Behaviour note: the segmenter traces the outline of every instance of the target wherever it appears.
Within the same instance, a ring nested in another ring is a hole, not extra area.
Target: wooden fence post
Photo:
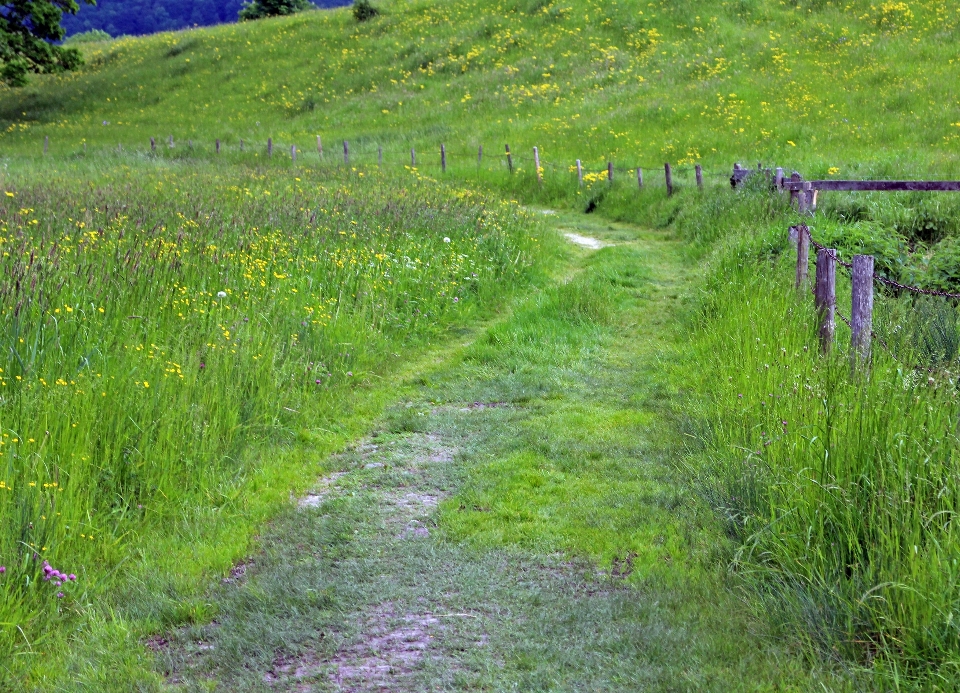
[[[874,257],[870,255],[854,255],[852,265],[852,295],[851,318],[852,343],[855,359],[860,362],[865,362],[869,359],[871,346],[873,297],[873,281]]]
[[[700,164],[696,164],[695,169],[696,183],[699,190],[703,190],[703,179],[702,168]]]
[[[441,160],[441,165],[442,173],[446,174],[446,156],[445,145],[441,144],[440,148]]]
[[[272,138],[268,138],[267,145],[267,151],[268,157],[272,157],[273,147],[273,145]]]
[[[819,336],[821,353],[826,354],[830,352],[835,330],[835,316],[836,294],[835,280],[836,276],[836,249],[817,249],[815,288],[815,303],[819,318]]]
[[[478,148],[478,167],[480,166],[482,162],[483,150],[482,143]]]
[[[244,143],[243,139],[240,139],[239,142],[239,148],[242,153],[244,150]]]
[[[172,135],[168,135],[168,147],[172,149],[175,145],[174,144],[174,139]]]
[[[812,184],[809,180],[803,183],[798,200],[798,211],[802,214],[811,214],[813,210],[811,210],[813,195]]]
[[[215,144],[216,154],[220,155],[221,150],[221,143],[219,139],[215,139]]]
[[[775,182],[776,188],[778,192],[782,193],[783,191],[784,172],[782,167],[777,167],[775,174]]]
[[[607,168],[607,172],[608,182],[611,183],[613,182],[613,177],[614,171],[612,162],[608,161]]]
[[[118,142],[118,153],[122,153],[122,144],[119,144]]]
[[[506,144],[505,147],[506,155],[508,166],[509,171],[512,175],[513,171],[513,167],[512,156],[510,150],[509,144]]]
[[[810,237],[809,230],[805,225],[800,225],[797,229],[798,234],[797,243],[797,258],[795,284],[796,289],[803,289],[806,284],[808,274]]]
[[[317,147],[318,155],[322,160],[323,158],[323,149],[321,137],[320,135],[317,135]]]
[[[410,151],[411,161],[411,167],[414,168],[416,167],[416,163],[415,148],[412,147]]]
[[[538,147],[534,146],[533,149],[535,168],[536,172],[536,176],[538,184],[542,184],[542,178],[540,162]]]
[[[583,188],[583,181],[582,164],[580,159],[576,159],[576,167],[579,187]]]
[[[343,152],[344,164],[349,166],[349,148],[348,141],[344,139],[343,144]]]
[[[156,142],[154,137],[150,137],[150,143],[151,151],[154,152],[156,151]]]
[[[790,193],[790,197],[791,205],[796,203],[799,209],[800,190],[791,189]],[[797,171],[793,171],[790,178],[791,182],[798,183],[803,179]]]
[[[381,145],[378,145],[378,167],[382,168],[383,160],[383,149]]]
[[[291,157],[292,163],[296,163],[297,152],[296,145],[294,144],[292,145],[291,146]]]
[[[636,174],[637,172],[637,177],[638,189],[642,190],[643,186],[643,181],[642,168],[637,166]]]
[[[665,177],[667,192],[668,196],[672,196],[673,192],[673,188],[672,173],[671,167],[669,163],[665,163],[664,167],[665,173]]]
[[[193,148],[193,146],[192,139],[188,139],[187,143],[188,145],[188,149],[192,150]]]
[[[44,136],[43,152],[45,156],[48,152],[49,140],[49,136]]]

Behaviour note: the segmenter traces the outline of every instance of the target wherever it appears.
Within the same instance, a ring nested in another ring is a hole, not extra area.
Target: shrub
[[[367,0],[355,0],[353,7],[353,14],[356,21],[363,22],[373,18],[380,14],[379,10]]]
[[[91,29],[91,30],[75,34],[69,37],[64,41],[64,45],[71,45],[110,41],[113,37],[105,31],[98,29]]]
[[[247,21],[272,16],[290,15],[305,10],[311,6],[310,0],[252,0],[241,8],[238,14],[240,21]]]

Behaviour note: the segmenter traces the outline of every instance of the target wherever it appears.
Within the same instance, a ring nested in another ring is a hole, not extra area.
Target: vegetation
[[[94,43],[112,40],[112,36],[107,32],[97,29],[92,29],[68,37],[64,42],[64,45],[74,45],[88,43]]]
[[[304,10],[311,6],[310,0],[251,0],[240,9],[238,16],[241,21],[246,21],[260,19],[266,17],[291,15]]]
[[[19,86],[26,84],[28,73],[49,72],[61,72],[74,69],[82,63],[81,54],[75,49],[57,45],[53,42],[63,39],[65,31],[59,24],[64,12],[75,14],[80,7],[75,0],[34,0],[30,2],[5,3],[0,18],[0,75],[8,85]],[[83,0],[90,4],[94,0]]]
[[[353,4],[353,13],[354,17],[358,22],[362,22],[370,20],[380,14],[379,10],[367,0],[356,0]]]
[[[377,22],[357,22],[348,9],[83,47],[88,66],[70,75],[49,75],[0,99],[9,248],[7,300],[7,387],[20,394],[3,402],[4,428],[33,478],[14,478],[12,522],[68,580],[62,601],[0,576],[13,598],[4,622],[31,623],[34,640],[61,617],[100,634],[114,652],[130,652],[135,634],[212,618],[201,578],[236,559],[257,525],[307,474],[290,459],[270,472],[255,452],[274,441],[308,440],[327,451],[348,434],[330,426],[344,400],[323,394],[313,406],[307,393],[345,392],[358,372],[390,377],[388,356],[467,316],[465,308],[529,280],[529,268],[554,256],[540,228],[500,197],[584,211],[675,232],[705,275],[691,316],[680,310],[686,355],[666,365],[691,395],[672,413],[684,432],[683,479],[714,507],[735,548],[716,538],[714,554],[780,624],[783,641],[872,678],[876,688],[955,690],[958,648],[955,513],[958,323],[953,304],[879,292],[872,368],[851,375],[843,324],[833,356],[819,358],[810,299],[792,290],[786,226],[799,220],[759,175],[735,193],[726,181],[734,160],[794,167],[808,177],[960,178],[960,134],[953,111],[960,12],[939,0],[869,3],[594,2],[551,3],[408,0],[388,3]],[[443,507],[444,532],[479,545],[536,545],[612,561],[613,547],[557,508],[579,481],[599,488],[610,482],[587,462],[564,469],[571,486],[555,483],[539,457],[524,451],[476,469],[460,491],[476,512]],[[815,238],[841,251],[874,253],[881,273],[904,281],[956,290],[960,276],[960,201],[943,195],[826,195],[810,224]],[[89,625],[105,617],[76,591],[92,584],[120,604],[125,576],[76,574],[79,564],[117,568],[126,559],[143,590],[137,628]],[[242,273],[270,246],[314,281],[294,286],[319,317],[293,313],[279,273],[259,288]],[[543,349],[542,333],[493,327],[490,350]],[[431,262],[423,285],[404,263],[387,279],[374,249],[391,259],[411,257],[412,246]],[[114,376],[109,390],[136,425],[95,401],[97,373]],[[145,289],[148,270],[186,289],[191,302]],[[42,562],[20,548],[2,560],[42,577]],[[604,326],[614,295],[584,307],[584,322]],[[180,556],[199,555],[190,575],[173,578],[163,555]],[[474,292],[452,293],[471,261],[484,266]],[[659,175],[664,160],[676,165],[677,194],[667,199]],[[304,260],[357,258],[354,274]],[[307,228],[302,246],[261,233]],[[213,556],[208,541],[230,530],[239,537]],[[705,191],[694,188],[691,167],[699,161],[708,173]],[[286,388],[322,363],[330,375]],[[58,523],[86,536],[124,538],[86,545]],[[288,417],[319,417],[333,436]],[[194,519],[228,515],[205,534]],[[151,153],[148,142],[170,135],[176,144]],[[286,195],[287,205],[269,205],[261,191]],[[342,430],[357,434],[376,406]],[[174,516],[181,519],[175,539],[161,541]],[[439,170],[439,144],[446,144],[447,182]],[[500,151],[506,142],[514,150],[512,173]],[[585,162],[584,188],[577,186],[575,160]],[[542,185],[529,154],[540,147]],[[244,502],[255,508],[241,520],[231,509]],[[645,167],[645,187],[638,191],[633,167]],[[354,213],[357,239],[346,220],[329,210]],[[617,164],[613,183],[605,179],[606,161]],[[314,318],[337,330],[312,333]],[[117,277],[98,270],[117,258]],[[9,627],[8,648],[25,647]],[[49,499],[63,494],[72,516]],[[286,154],[292,144],[301,152],[295,167]],[[39,162],[45,136],[50,138],[49,159]],[[134,561],[133,530],[145,557]],[[251,322],[224,321],[226,309]],[[841,279],[841,311],[849,299]]]

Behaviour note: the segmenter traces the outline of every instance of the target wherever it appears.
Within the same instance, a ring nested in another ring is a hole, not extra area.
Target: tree
[[[308,0],[250,0],[239,12],[238,16],[241,21],[254,20],[269,16],[288,15],[296,13],[308,8],[312,3]]]
[[[13,0],[0,4],[0,60],[4,64],[0,70],[0,78],[12,86],[26,85],[28,73],[55,73],[73,69],[82,64],[82,56],[77,48],[60,46],[53,42],[62,40],[66,34],[60,23],[65,12],[75,15],[79,8],[76,0]],[[88,4],[95,4],[95,0],[82,0]]]

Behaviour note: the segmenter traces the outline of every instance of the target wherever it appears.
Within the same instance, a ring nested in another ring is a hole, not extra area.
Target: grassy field
[[[685,356],[671,366],[690,393],[675,413],[690,448],[676,457],[684,482],[714,506],[738,552],[718,539],[716,556],[815,661],[830,660],[876,676],[876,688],[955,689],[958,642],[955,532],[958,317],[953,304],[880,293],[875,328],[889,349],[877,348],[870,373],[851,378],[843,325],[833,357],[817,359],[811,300],[792,292],[785,228],[799,217],[758,178],[737,193],[726,182],[734,160],[796,168],[808,177],[960,177],[957,43],[960,13],[946,2],[598,2],[422,2],[381,2],[382,16],[360,24],[345,10],[90,45],[87,66],[75,74],[37,78],[26,89],[0,91],[0,157],[3,319],[0,540],[4,673],[11,682],[60,662],[69,671],[143,670],[137,637],[215,617],[203,584],[241,555],[262,523],[323,468],[327,454],[361,433],[390,400],[392,377],[452,329],[484,316],[521,286],[545,282],[557,257],[556,237],[513,202],[546,204],[672,231],[703,278],[695,316],[677,315],[688,331]],[[870,252],[885,275],[933,287],[960,287],[960,201],[943,195],[822,195],[812,234],[842,253]],[[482,467],[463,491],[478,508],[499,503],[515,523],[495,523],[487,513],[444,516],[457,540],[515,545],[534,535],[545,546],[608,561],[610,532],[579,528],[576,517],[556,517],[538,458],[519,455]],[[495,330],[496,349],[543,348],[534,336]],[[660,174],[664,160],[676,165],[678,193],[667,199]],[[43,580],[43,560],[78,580]],[[72,649],[63,629],[83,634],[92,646]],[[706,167],[706,190],[693,186],[692,164]],[[574,160],[584,161],[587,184],[577,187]],[[530,154],[536,145],[542,157],[541,185]],[[448,171],[440,173],[439,145],[447,146]],[[607,160],[617,165],[613,184],[603,179]],[[645,187],[637,191],[636,166],[644,167]],[[632,552],[649,546],[638,532]],[[502,145],[514,149],[511,173]]]

